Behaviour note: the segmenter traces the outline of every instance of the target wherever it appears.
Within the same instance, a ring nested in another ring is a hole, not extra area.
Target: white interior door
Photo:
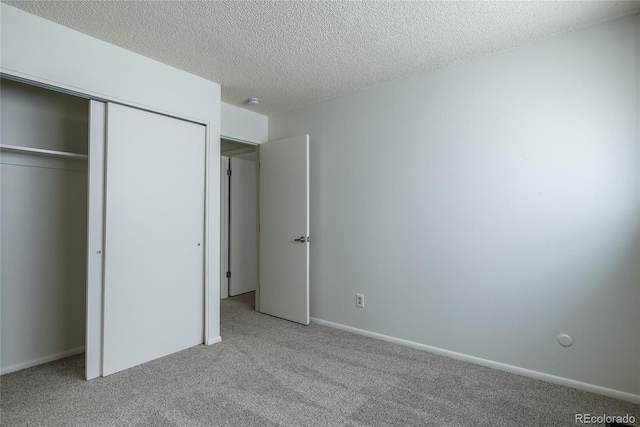
[[[260,264],[259,268],[260,280],[259,305],[260,312],[304,324],[309,324],[309,136],[305,135],[262,144],[259,148],[260,174],[260,200],[259,204],[260,226]]]
[[[205,126],[110,103],[107,107],[106,192],[104,271],[104,318],[103,375],[107,375],[201,343],[204,339],[204,227],[205,193]]]
[[[220,204],[221,208],[221,257],[220,280],[220,298],[223,299],[229,297],[229,280],[227,273],[229,270],[229,187],[229,177],[226,172],[229,167],[229,158],[225,156],[221,156],[221,170],[220,190],[221,200]]]
[[[256,184],[256,162],[237,158],[230,158],[230,165],[231,174],[230,181],[229,246],[229,262],[231,275],[229,279],[229,297],[249,292],[255,291],[257,280],[257,227]]]

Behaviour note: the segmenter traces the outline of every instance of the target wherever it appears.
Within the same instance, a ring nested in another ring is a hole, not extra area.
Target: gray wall
[[[34,365],[81,351],[85,344],[87,205],[87,187],[86,160],[68,160],[24,154],[2,152],[0,159],[1,182],[0,193],[1,236],[0,240],[1,268],[0,367],[3,373]],[[60,151],[87,153],[89,101],[49,91],[2,80],[0,104],[0,142],[5,145],[16,145]]]
[[[528,46],[365,89],[357,93],[269,117],[269,140],[307,133],[311,135],[311,317],[519,367],[634,394],[640,394],[639,107],[639,56],[640,18],[636,16],[599,25]],[[561,332],[573,336],[574,346],[562,348],[556,340]],[[365,309],[355,308],[355,292],[365,294]]]

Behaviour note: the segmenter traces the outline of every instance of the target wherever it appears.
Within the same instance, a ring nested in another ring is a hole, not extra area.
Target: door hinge
[[[226,272],[226,277],[229,278],[231,277],[231,272],[229,271]]]
[[[226,174],[228,175],[226,176],[231,176],[232,174],[231,169],[227,169]]]

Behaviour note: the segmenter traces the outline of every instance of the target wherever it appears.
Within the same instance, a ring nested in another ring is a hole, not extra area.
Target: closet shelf
[[[87,160],[89,155],[69,152],[58,151],[42,149],[27,147],[7,145],[0,145],[0,151],[26,154],[42,156],[59,158],[77,160]]]

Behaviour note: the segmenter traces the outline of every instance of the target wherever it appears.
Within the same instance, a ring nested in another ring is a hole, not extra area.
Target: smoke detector
[[[260,101],[259,100],[258,98],[253,97],[249,99],[248,102],[251,105],[258,105]]]

